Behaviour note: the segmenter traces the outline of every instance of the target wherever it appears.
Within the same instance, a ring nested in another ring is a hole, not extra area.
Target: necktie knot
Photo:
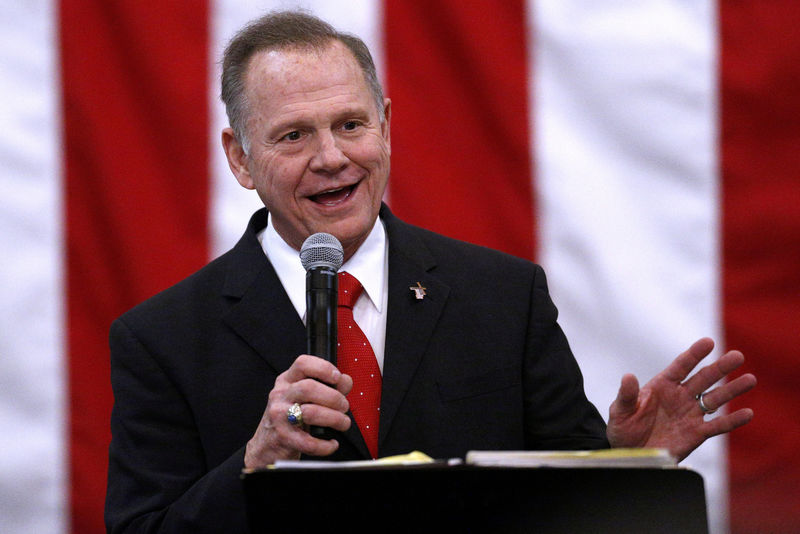
[[[346,272],[338,272],[338,305],[353,308],[363,289],[363,287],[359,281],[353,276]]]

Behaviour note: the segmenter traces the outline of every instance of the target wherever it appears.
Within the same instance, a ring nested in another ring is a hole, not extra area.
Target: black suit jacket
[[[246,232],[234,248],[187,279],[127,312],[111,328],[112,386],[115,394],[105,521],[111,531],[246,532],[243,496],[239,479],[246,444],[259,423],[275,378],[306,348],[305,329],[255,236],[266,224],[266,209],[253,215]],[[381,211],[389,243],[389,294],[379,444],[380,456],[420,451],[436,458],[463,457],[468,450],[585,449],[607,447],[604,421],[584,395],[582,377],[557,321],[557,310],[549,298],[543,269],[525,260],[451,239],[402,223],[384,205]],[[369,453],[354,422],[331,460],[366,459]],[[418,301],[410,287],[419,282],[427,289],[425,298]]]

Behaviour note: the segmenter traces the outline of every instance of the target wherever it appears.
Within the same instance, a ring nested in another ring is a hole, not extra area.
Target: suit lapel
[[[278,374],[287,369],[298,356],[306,351],[306,342],[305,327],[280,284],[274,282],[277,277],[270,266],[260,273],[257,280],[245,293],[237,304],[233,306],[224,319],[227,324],[265,360]]]
[[[266,225],[266,210],[262,209],[253,216],[244,235],[232,250],[223,291],[225,296],[239,299],[222,319],[278,373],[288,368],[297,356],[306,351],[305,328],[269,261],[266,257],[256,236]]]
[[[448,296],[449,287],[430,272],[435,266],[435,260],[423,242],[403,223],[394,217],[384,205],[382,216],[386,225],[389,242],[389,262],[388,307],[379,439],[379,450],[390,429],[393,419],[404,399],[428,344]],[[418,281],[425,289],[425,297],[418,300],[411,287],[416,286]]]

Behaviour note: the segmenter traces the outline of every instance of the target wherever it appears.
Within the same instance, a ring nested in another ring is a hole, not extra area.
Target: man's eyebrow
[[[311,122],[307,120],[300,117],[290,118],[274,123],[270,129],[270,133],[277,133],[281,131],[302,128]]]
[[[282,132],[306,128],[313,123],[313,119],[309,119],[305,114],[299,113],[295,113],[278,120],[269,126],[267,131],[269,135],[277,135]]]
[[[345,107],[341,110],[341,114],[350,115],[369,115],[369,110],[360,105],[356,106],[354,105],[350,105]]]
[[[301,129],[312,124],[315,120],[299,115],[295,117],[288,117],[275,123],[270,129],[271,134],[277,134],[278,132],[286,130]],[[332,121],[335,123],[354,118],[363,120],[369,117],[369,110],[365,109],[361,106],[347,106],[333,113]]]
[[[366,119],[369,115],[369,111],[365,109],[361,106],[346,106],[336,112],[333,116],[335,122],[341,121],[353,118],[362,119]]]

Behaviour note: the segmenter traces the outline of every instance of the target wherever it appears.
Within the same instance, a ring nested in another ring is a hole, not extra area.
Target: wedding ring
[[[714,409],[710,409],[704,402],[704,397],[707,392],[704,392],[699,394],[695,397],[698,401],[700,407],[704,414],[709,415],[714,413],[718,410]]]

